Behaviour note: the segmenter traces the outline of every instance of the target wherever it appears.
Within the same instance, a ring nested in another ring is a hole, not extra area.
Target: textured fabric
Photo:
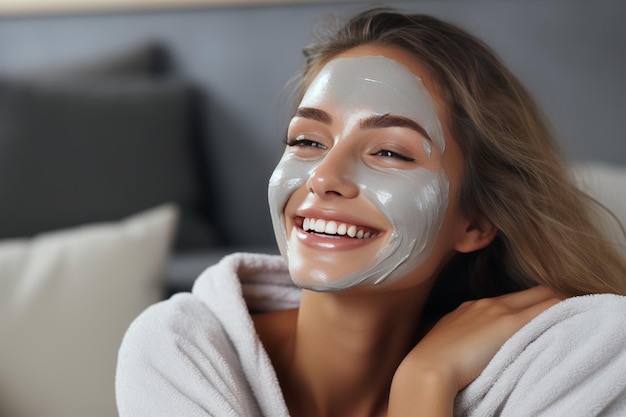
[[[116,388],[120,417],[151,416],[286,416],[287,412],[275,373],[254,328],[248,311],[263,311],[297,307],[300,293],[292,285],[283,262],[279,257],[236,253],[225,258],[217,265],[206,270],[196,282],[192,293],[180,294],[149,309],[138,318],[127,332],[119,354]],[[610,295],[595,295],[569,299],[544,312],[507,341],[482,374],[457,397],[454,416],[475,417],[496,416],[626,416],[626,332],[623,322],[626,312],[626,297]]]
[[[274,370],[255,331],[249,312],[298,307],[300,291],[292,285],[283,260],[277,256],[246,254],[234,254],[226,257],[218,264],[208,269],[198,278],[191,293],[182,293],[151,307],[138,317],[126,333],[119,354],[116,383],[119,417],[166,416],[221,416],[256,416],[280,417],[288,414]]]
[[[626,417],[626,327],[623,322],[626,315],[626,297],[604,294],[571,298],[560,303],[543,313],[508,340],[479,377],[457,396],[455,416],[472,417],[496,416],[507,417],[551,417],[555,416],[584,417],[600,416],[607,417]]]
[[[39,235],[33,238],[0,241],[0,417],[113,417],[116,410],[114,390],[115,367],[118,349],[125,331],[134,318],[144,309],[161,299],[165,268],[175,228],[177,211],[174,206],[164,205],[135,215],[119,222],[95,224]]]

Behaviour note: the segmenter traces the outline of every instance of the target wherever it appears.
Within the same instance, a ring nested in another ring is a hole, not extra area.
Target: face
[[[287,259],[291,275],[295,283],[305,288],[321,291],[341,290],[361,286],[392,284],[422,267],[433,254],[448,210],[450,195],[450,185],[444,164],[446,142],[433,98],[424,84],[419,66],[413,59],[386,49],[372,47],[352,50],[335,58],[322,68],[308,88],[288,129],[286,150],[269,182],[269,200],[276,237],[282,254]]]

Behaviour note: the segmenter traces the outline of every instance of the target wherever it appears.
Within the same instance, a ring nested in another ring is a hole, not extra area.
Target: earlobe
[[[460,238],[455,246],[455,250],[462,253],[470,253],[484,248],[490,244],[493,241],[497,234],[498,230],[492,222],[484,218],[479,219],[468,223]]]

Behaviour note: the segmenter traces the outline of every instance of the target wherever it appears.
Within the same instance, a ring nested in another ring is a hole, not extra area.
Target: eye
[[[295,146],[298,147],[302,147],[307,148],[305,147],[315,148],[326,149],[326,146],[314,140],[308,139],[304,137],[299,136],[292,139],[287,138],[285,141],[286,145],[291,147]]]
[[[412,158],[396,152],[384,149],[378,151],[373,155],[399,159],[403,161],[411,162],[415,161],[415,158]]]

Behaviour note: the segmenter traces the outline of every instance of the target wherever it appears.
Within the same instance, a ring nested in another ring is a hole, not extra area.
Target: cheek
[[[315,163],[296,159],[292,154],[285,154],[277,166],[269,180],[268,191],[268,200],[272,222],[277,242],[282,255],[286,255],[286,232],[284,214],[284,210],[287,203],[296,190],[302,188],[314,167]]]
[[[292,194],[299,188],[303,186],[310,175],[315,166],[314,162],[298,160],[291,154],[285,154],[278,164],[269,180],[268,191],[268,200],[272,214],[283,211],[285,205]]]
[[[449,183],[443,170],[432,172],[421,168],[417,170],[397,172],[393,175],[393,180],[386,178],[386,194],[381,192],[377,201],[381,210],[389,220],[392,225],[393,232],[388,241],[385,249],[381,254],[377,267],[382,271],[391,271],[384,274],[384,280],[388,283],[395,282],[412,273],[423,265],[429,258],[435,246],[444,221],[448,205]],[[385,195],[389,198],[380,198]]]
[[[446,211],[448,200],[448,182],[445,174],[442,169],[435,172],[422,168],[409,171],[396,170],[392,173],[380,173],[370,170],[361,172],[361,187],[370,200],[376,203],[379,208],[385,215],[396,231],[407,231],[413,234],[423,234],[423,230],[414,230],[421,225],[428,228],[437,228],[442,212]]]
[[[443,172],[439,175],[428,172],[428,175],[420,176],[418,183],[420,187],[414,191],[413,195],[409,195],[404,199],[409,200],[393,210],[394,215],[401,221],[405,222],[402,229],[414,236],[416,243],[415,250],[419,251],[423,251],[434,243],[440,231],[443,224],[448,205],[448,183]]]

